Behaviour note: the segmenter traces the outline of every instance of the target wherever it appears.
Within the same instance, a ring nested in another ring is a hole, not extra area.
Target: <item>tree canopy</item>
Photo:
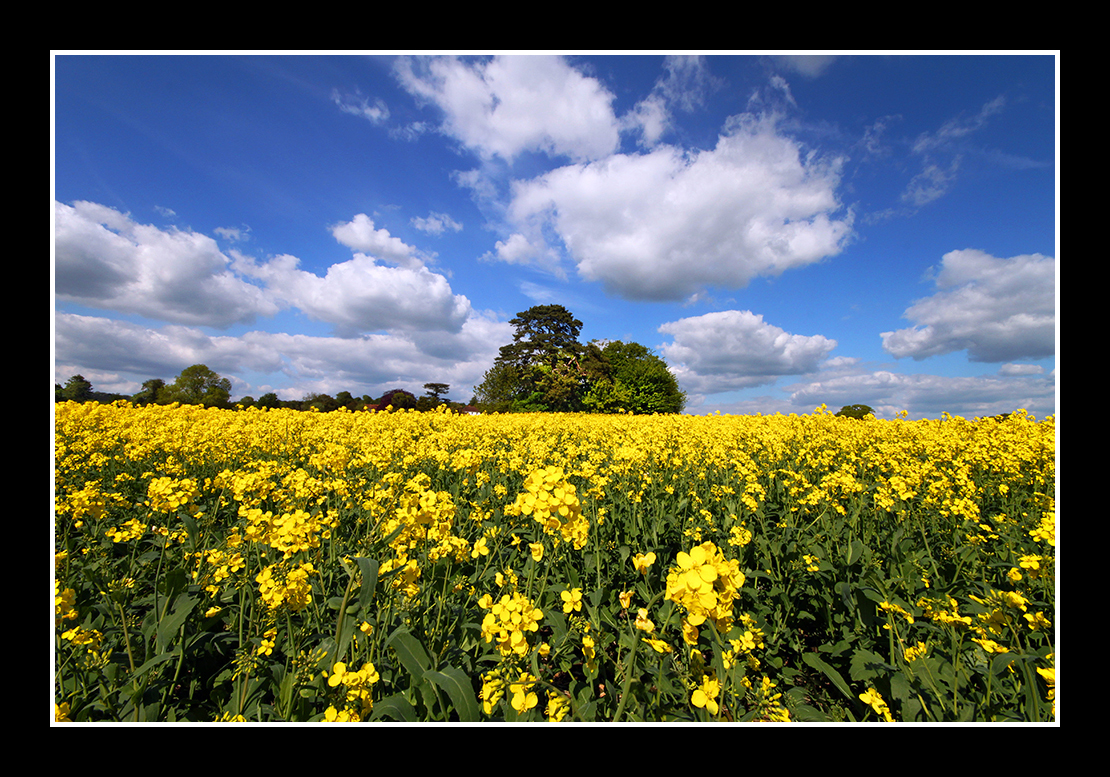
[[[86,401],[91,397],[92,389],[91,383],[85,379],[82,375],[78,374],[71,377],[64,386],[59,389],[56,386],[56,397],[59,396],[64,400],[81,402]]]
[[[561,305],[541,305],[520,313],[510,321],[516,328],[512,343],[502,346],[493,365],[475,391],[474,403],[489,411],[586,411],[593,412],[678,413],[685,407],[685,396],[663,360],[642,344],[618,342],[580,344],[578,338],[583,324]]]
[[[844,405],[835,415],[839,417],[847,417],[862,420],[868,415],[873,415],[874,411],[870,406],[863,404]]]
[[[158,401],[162,403],[200,404],[209,407],[228,407],[232,385],[229,379],[222,377],[203,364],[197,364],[186,368],[179,374],[174,383],[164,387],[159,394]]]
[[[435,382],[423,383],[423,387],[427,392],[427,396],[433,400],[435,404],[448,401],[443,395],[447,394],[450,389],[450,385],[445,383]]]
[[[641,344],[633,342],[611,341],[600,352],[611,368],[607,379],[611,387],[595,382],[595,389],[606,391],[619,408],[631,413],[678,413],[685,407],[686,395],[679,388],[676,380],[663,359]]]

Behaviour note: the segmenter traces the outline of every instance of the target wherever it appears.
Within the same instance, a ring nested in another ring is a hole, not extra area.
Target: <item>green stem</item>
[[[116,602],[120,617],[120,621],[124,639],[125,645],[129,659],[130,672],[134,673],[136,668],[131,646],[130,641],[129,634],[126,623],[126,616],[120,603]]]
[[[352,574],[349,578],[339,611],[337,618],[335,633],[335,642],[337,649],[336,661],[343,661],[346,649],[342,647],[340,642],[346,615],[347,602],[356,577]]]

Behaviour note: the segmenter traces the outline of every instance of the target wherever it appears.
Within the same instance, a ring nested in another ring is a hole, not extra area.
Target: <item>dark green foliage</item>
[[[634,342],[627,343],[616,341],[607,344],[601,353],[611,367],[611,381],[613,385],[613,392],[622,398],[622,410],[634,413],[678,413],[684,409],[686,398],[663,359],[644,346]]]
[[[222,377],[203,364],[197,364],[184,369],[170,386],[166,386],[159,399],[160,403],[198,404],[207,407],[229,407],[231,384],[229,379]]]
[[[91,393],[92,385],[81,375],[74,375],[67,382],[64,387],[56,387],[56,400],[59,396],[62,401],[72,401],[81,402],[88,401],[91,397]]]
[[[433,406],[449,400],[444,395],[448,393],[450,389],[450,384],[433,382],[423,384],[423,388],[427,391],[427,396],[433,400]]]
[[[164,380],[156,378],[144,382],[141,390],[132,396],[132,403],[140,405],[156,404],[160,402],[165,391],[166,385]]]
[[[407,409],[415,409],[417,404],[417,400],[415,396],[409,392],[399,389],[392,389],[384,394],[377,403],[377,409],[384,409],[388,406],[392,406],[394,410]]]
[[[261,408],[273,409],[281,406],[281,400],[277,397],[276,393],[271,392],[261,395],[255,404],[256,407]]]
[[[561,305],[546,305],[531,308],[510,321],[517,327],[512,343],[502,347],[494,364],[476,389],[473,403],[488,411],[547,412],[587,411],[591,412],[678,413],[685,407],[685,396],[663,360],[643,345],[616,341],[602,345],[595,341],[583,346],[577,338],[583,324]]]
[[[314,393],[306,396],[302,402],[301,409],[310,411],[314,409],[319,412],[330,412],[336,410],[340,405],[336,398],[324,393]]]
[[[874,414],[873,409],[869,406],[861,404],[855,404],[842,407],[835,415],[839,417],[846,417],[863,420],[865,416]]]

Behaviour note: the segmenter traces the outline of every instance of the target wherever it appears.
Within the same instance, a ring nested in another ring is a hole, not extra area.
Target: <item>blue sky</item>
[[[233,381],[233,398],[274,392],[288,400],[319,392],[377,396],[394,387],[422,394],[427,382],[449,383],[451,400],[466,401],[514,330],[507,321],[535,304],[563,304],[583,322],[582,340],[635,340],[664,357],[688,395],[687,413],[809,413],[818,405],[869,404],[882,417],[980,416],[1023,408],[1039,418],[1056,412],[1059,54],[997,55],[506,54],[502,55],[92,55],[58,53],[53,56],[52,367],[56,384],[80,373],[98,390],[133,394],[150,377],[171,381],[184,367],[201,362]]]

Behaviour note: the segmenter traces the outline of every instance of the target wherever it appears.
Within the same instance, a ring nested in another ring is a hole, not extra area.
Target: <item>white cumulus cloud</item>
[[[533,151],[580,160],[597,158],[613,152],[619,145],[619,123],[611,108],[614,97],[598,80],[582,74],[560,57],[543,55],[517,55],[477,61],[465,61],[455,57],[401,58],[395,71],[402,86],[414,96],[439,107],[444,115],[442,131],[486,160],[496,157],[511,162],[523,152]]]
[[[658,331],[673,336],[673,343],[663,345],[659,349],[679,378],[684,389],[695,393],[712,394],[773,383],[782,376],[807,374],[816,371],[836,346],[836,341],[820,335],[808,336],[793,334],[764,321],[762,316],[748,311],[730,310],[710,313],[663,324]]]
[[[221,252],[213,238],[191,231],[160,228],[133,220],[129,215],[95,203],[79,201],[71,205],[55,202],[55,294],[59,298],[91,307],[144,316],[180,324],[226,327],[276,313],[278,308],[263,290],[237,276],[231,269],[231,258]]]
[[[356,395],[376,395],[389,388],[401,387],[418,392],[423,383],[433,381],[451,384],[451,396],[465,402],[497,355],[499,345],[511,339],[512,327],[487,313],[474,313],[457,332],[388,332],[347,339],[296,334],[251,331],[238,336],[214,336],[195,328],[175,325],[155,328],[99,317],[62,313],[55,314],[55,382],[61,383],[80,370],[86,377],[97,376],[96,385],[133,394],[147,378],[158,377],[169,380],[190,364],[203,363],[222,375],[246,372],[284,376],[294,385],[280,392],[285,399],[298,399],[310,392],[347,390]],[[233,395],[265,393],[269,388],[247,386],[237,379]]]
[[[264,281],[269,292],[286,305],[297,308],[310,318],[331,324],[340,337],[350,337],[377,331],[431,330],[440,329],[458,332],[472,310],[466,296],[454,294],[445,278],[423,267],[389,267],[378,264],[374,257],[358,253],[348,261],[331,265],[323,277],[302,269],[296,256],[282,255],[261,264],[243,256],[236,265],[241,271]]]
[[[772,118],[747,117],[732,122],[713,150],[688,153],[666,144],[639,155],[616,154],[597,161],[565,166],[515,186],[508,218],[535,243],[548,225],[558,235],[583,278],[602,282],[608,292],[631,299],[682,300],[710,286],[740,288],[758,276],[772,276],[838,254],[851,234],[851,214],[842,214],[836,194],[840,166],[807,155],[795,141],[778,133]]]
[[[970,249],[949,252],[943,256],[940,270],[935,279],[937,291],[934,295],[917,301],[905,311],[904,318],[916,323],[913,327],[882,333],[883,348],[895,357],[909,357],[920,360],[931,356],[966,350],[972,362],[1003,362],[1050,357],[1055,354],[1055,259],[1038,254],[998,258],[979,250]]]
[[[457,334],[473,311],[466,296],[454,294],[446,278],[424,266],[424,254],[378,227],[364,213],[332,228],[336,239],[356,251],[352,259],[329,266],[322,276],[301,268],[299,259],[286,254],[259,261],[234,250],[225,255],[211,237],[198,233],[140,224],[126,214],[96,203],[78,202],[71,206],[55,202],[55,293],[57,298],[104,310],[138,315],[179,325],[227,328],[296,307],[311,319],[331,324],[337,334],[348,337],[375,332],[427,332],[437,330]]]
[[[391,234],[385,228],[376,228],[372,219],[367,214],[358,214],[349,222],[343,222],[332,227],[331,232],[338,242],[356,251],[374,256],[381,260],[410,268],[421,267],[424,263],[424,258],[421,252]]]

